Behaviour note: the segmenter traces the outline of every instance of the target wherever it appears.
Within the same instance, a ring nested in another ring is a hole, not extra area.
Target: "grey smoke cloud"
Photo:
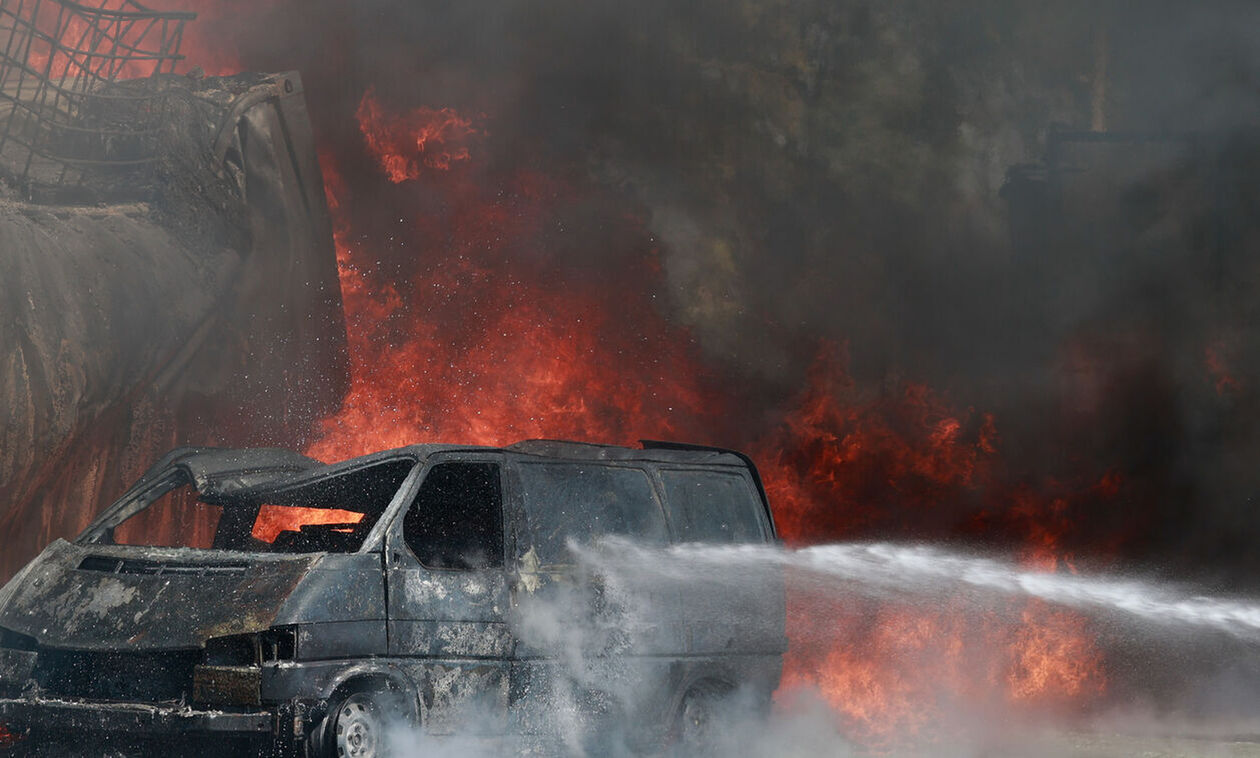
[[[282,0],[252,16],[209,19],[209,33],[232,39],[250,68],[303,68],[321,139],[347,173],[367,239],[391,239],[399,219],[444,209],[434,190],[399,193],[373,176],[351,115],[369,85],[389,107],[446,106],[484,115],[489,134],[470,170],[487,183],[515,168],[581,173],[624,192],[627,212],[643,217],[660,244],[663,312],[686,329],[754,406],[757,425],[771,424],[798,388],[822,338],[848,344],[852,371],[866,393],[879,393],[906,379],[929,383],[959,407],[994,411],[1010,470],[1031,480],[1118,469],[1135,488],[1131,503],[1081,530],[1080,553],[1108,552],[1109,535],[1126,532],[1125,559],[1248,586],[1259,567],[1248,548],[1260,535],[1248,504],[1260,484],[1248,463],[1259,450],[1254,296],[1260,275],[1248,252],[1259,237],[1254,229],[1256,85],[1260,78],[1255,6],[1239,2],[1045,3],[986,0],[770,3],[751,0],[413,3],[373,0],[350,5],[322,0],[294,9]],[[1043,161],[1052,126],[1151,134],[1198,133],[1193,151],[1135,158],[1134,151],[1078,151],[1062,165],[1067,195],[1024,201],[1004,192],[1009,168]],[[537,256],[573,272],[587,271],[630,251],[601,239],[598,209]],[[386,250],[381,269],[406,268],[406,259],[443,241],[433,238]],[[1205,353],[1215,345],[1238,388],[1218,395]],[[314,56],[307,39],[327,39]]]

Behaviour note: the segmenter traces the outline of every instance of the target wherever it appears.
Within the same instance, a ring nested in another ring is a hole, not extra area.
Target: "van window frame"
[[[390,451],[325,465],[296,473],[272,489],[265,485],[222,497],[207,497],[205,502],[216,506],[250,491],[270,489],[277,494],[376,466],[393,462],[404,461],[411,463],[411,468],[358,549],[346,555],[381,552],[384,533],[393,519],[401,496],[413,487],[421,461],[414,453]],[[171,490],[185,485],[200,493],[194,481],[176,460],[163,467],[155,466],[116,501],[99,513],[84,531],[74,538],[74,544],[85,545],[96,544],[101,535],[147,508]],[[216,548],[172,548],[170,549],[216,551]],[[142,507],[136,508],[136,504],[145,499],[149,501]],[[154,490],[166,488],[155,496]],[[251,551],[237,551],[249,555]]]
[[[434,451],[428,455],[411,475],[415,478],[401,488],[402,502],[391,504],[392,514],[388,512],[382,517],[382,522],[388,520],[382,535],[387,565],[391,567],[417,567],[429,572],[465,575],[482,572],[505,572],[512,560],[511,535],[508,528],[509,495],[506,456],[502,452],[487,450]],[[502,531],[502,562],[497,566],[479,568],[435,567],[424,564],[407,543],[404,532],[406,516],[414,504],[424,481],[435,466],[450,462],[459,463],[496,463],[499,467],[499,480],[501,493],[500,524]]]
[[[510,509],[505,498],[505,518],[509,520],[510,533],[504,536],[510,538],[509,557],[510,565],[517,565],[529,549],[536,547],[529,542],[528,514],[525,504],[526,494],[521,474],[521,467],[531,465],[561,465],[573,467],[597,467],[636,470],[645,476],[650,494],[665,530],[665,547],[674,543],[672,530],[664,502],[664,493],[653,462],[632,460],[600,460],[535,456],[524,454],[512,454],[507,457],[508,465],[506,469],[512,496]],[[560,563],[540,561],[539,568],[560,569],[571,567],[573,563]]]
[[[360,554],[378,552],[382,550],[381,544],[386,522],[392,518],[391,513],[398,507],[400,496],[408,490],[409,486],[415,479],[420,462],[414,454],[405,453],[396,455],[379,455],[355,459],[333,464],[329,464],[329,468],[318,472],[317,476],[306,476],[290,481],[285,481],[284,486],[274,489],[277,493],[300,488],[324,479],[345,475],[378,465],[399,461],[407,461],[411,463],[411,469],[402,482],[357,551],[347,554]]]
[[[659,463],[654,466],[654,479],[660,495],[669,528],[671,544],[686,544],[672,519],[667,487],[663,477],[664,472],[694,472],[704,474],[717,474],[736,477],[742,480],[750,498],[750,504],[754,506],[754,517],[758,526],[760,541],[755,543],[720,543],[724,544],[769,544],[774,538],[762,500],[750,473],[746,467],[733,465],[691,465],[683,463]]]

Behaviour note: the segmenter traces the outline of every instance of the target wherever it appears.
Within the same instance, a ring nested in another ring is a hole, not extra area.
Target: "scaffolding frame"
[[[112,168],[126,171],[155,161],[162,113],[160,75],[175,73],[186,22],[197,18],[195,13],[154,11],[133,0],[91,0],[92,5],[66,0],[0,0],[0,167],[29,194],[32,184],[59,186],[81,183],[86,173]]]

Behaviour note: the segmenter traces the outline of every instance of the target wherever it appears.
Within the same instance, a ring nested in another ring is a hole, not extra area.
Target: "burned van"
[[[785,641],[782,579],[741,584],[728,592],[702,592],[689,582],[649,587],[651,618],[620,624],[625,603],[596,568],[581,567],[575,552],[606,537],[662,550],[679,543],[769,543],[777,540],[773,520],[755,466],[737,452],[668,443],[643,443],[642,449],[530,440],[505,448],[416,445],[326,466],[289,451],[179,448],[166,456],[73,541],[57,540],[0,591],[0,736],[21,752],[68,734],[135,743],[216,737],[210,745],[264,744],[277,755],[369,757],[388,754],[384,734],[392,719],[435,734],[472,727],[491,734],[541,728],[559,696],[597,723],[612,714],[635,733],[626,741],[645,748],[694,738],[720,702],[738,692],[764,705],[778,684]],[[564,664],[575,644],[589,660],[616,660],[591,678]],[[599,629],[598,640],[540,636],[538,629]]]

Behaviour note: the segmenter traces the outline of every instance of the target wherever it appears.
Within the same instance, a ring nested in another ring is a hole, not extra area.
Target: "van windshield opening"
[[[97,534],[95,543],[160,547],[179,547],[268,553],[357,552],[415,464],[410,460],[394,460],[299,484],[293,484],[271,490],[263,489],[219,499],[202,498],[185,476],[172,476],[139,497],[137,502],[119,513],[117,523]]]

